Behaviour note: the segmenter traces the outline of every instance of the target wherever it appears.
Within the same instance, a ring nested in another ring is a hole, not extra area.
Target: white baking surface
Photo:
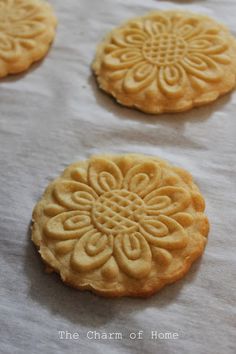
[[[135,0],[53,0],[53,4],[59,21],[56,39],[47,57],[24,75],[13,76],[0,81],[0,219],[1,255],[0,350],[2,354],[23,353],[56,353],[105,353],[216,354],[235,354],[235,304],[236,288],[235,283],[236,261],[235,253],[236,239],[235,229],[236,175],[236,91],[220,99],[216,103],[178,115],[150,116],[121,107],[97,88],[89,66],[93,58],[96,46],[106,32],[128,18],[143,14],[152,9],[188,9],[212,16],[228,25],[236,36],[236,0],[171,1]],[[65,286],[56,275],[44,274],[42,262],[30,240],[29,229],[32,210],[47,184],[69,164],[93,154],[102,152],[115,153],[136,152],[157,155],[189,170],[194,176],[206,199],[211,228],[208,245],[202,259],[194,264],[187,276],[175,284],[165,288],[154,296],[146,300],[124,298],[116,300],[103,299],[87,292],[83,293]],[[87,338],[88,331],[106,332],[122,332],[123,340],[92,340]],[[151,339],[151,331],[179,333],[179,338],[170,340]],[[80,336],[77,340],[60,340],[58,331],[67,331],[71,333],[78,332]],[[129,334],[140,330],[144,331],[143,339],[131,340]]]

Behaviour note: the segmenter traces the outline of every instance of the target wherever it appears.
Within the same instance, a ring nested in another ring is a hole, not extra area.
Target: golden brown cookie
[[[164,286],[183,277],[195,259],[201,255],[204,249],[208,232],[208,220],[204,213],[205,204],[203,198],[189,173],[155,157],[131,154],[122,156],[116,155],[94,156],[88,160],[71,164],[62,175],[51,183],[34,209],[33,216],[32,239],[39,249],[42,258],[51,270],[58,272],[65,283],[82,290],[91,290],[106,297],[129,296],[146,297],[156,292]]]
[[[172,11],[159,11],[150,13],[145,16],[132,19],[110,33],[98,47],[92,67],[101,89],[112,95],[117,101],[123,105],[136,108],[147,113],[179,112],[214,101],[221,95],[233,89],[236,81],[236,41],[225,27],[209,17],[188,12]]]
[[[0,0],[0,77],[3,77],[9,74],[18,73],[26,70],[34,62],[39,60],[45,56],[48,50],[50,44],[54,38],[55,34],[55,28],[57,22],[50,5],[44,1],[34,0]]]

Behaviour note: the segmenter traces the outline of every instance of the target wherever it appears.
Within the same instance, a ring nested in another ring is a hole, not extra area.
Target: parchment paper
[[[59,21],[56,39],[47,57],[24,75],[13,76],[0,81],[0,187],[1,287],[1,311],[1,353],[49,353],[104,353],[115,354],[119,353],[202,354],[235,353],[235,282],[236,260],[235,256],[236,148],[236,92],[227,95],[211,105],[182,114],[173,115],[149,116],[120,106],[98,89],[89,66],[93,58],[96,46],[106,32],[131,17],[143,14],[153,9],[187,9],[212,16],[228,25],[236,36],[236,0],[171,1],[135,0],[53,0],[53,4]],[[116,300],[103,299],[87,292],[83,293],[65,286],[56,275],[48,275],[44,273],[42,262],[30,240],[29,229],[32,209],[47,185],[70,163],[102,152],[113,153],[137,152],[159,156],[190,171],[193,175],[206,199],[207,211],[211,224],[208,244],[204,255],[192,268],[186,277],[147,300],[125,298]],[[122,339],[88,339],[95,335],[94,331],[101,333],[122,333]],[[73,334],[75,339],[60,339],[59,331],[68,331],[67,337]],[[177,338],[162,339],[166,332],[179,334]],[[157,339],[151,337],[151,330],[157,335]],[[134,333],[143,339],[132,339]]]

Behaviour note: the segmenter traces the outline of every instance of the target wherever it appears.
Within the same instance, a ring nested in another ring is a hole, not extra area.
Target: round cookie
[[[179,112],[214,101],[221,95],[226,93],[235,87],[236,77],[236,41],[225,26],[208,17],[188,12],[174,11],[159,11],[150,13],[145,16],[132,19],[110,33],[98,47],[95,59],[92,66],[100,88],[113,96],[120,104],[130,107],[134,107],[146,113]]]
[[[0,0],[0,78],[10,74],[19,73],[27,70],[32,63],[39,60],[45,56],[49,48],[50,43],[53,41],[55,34],[55,29],[57,22],[50,5],[44,1],[34,0]]]
[[[62,175],[50,184],[33,211],[32,239],[39,249],[42,258],[47,265],[49,270],[58,272],[65,283],[81,290],[90,290],[100,295],[111,297],[125,296],[142,297],[150,296],[166,285],[183,277],[193,263],[203,252],[209,227],[207,218],[204,213],[205,205],[204,200],[199,190],[192,180],[191,175],[183,169],[175,167],[160,159],[150,156],[132,154],[128,155],[109,155],[93,156],[88,160],[71,164]]]

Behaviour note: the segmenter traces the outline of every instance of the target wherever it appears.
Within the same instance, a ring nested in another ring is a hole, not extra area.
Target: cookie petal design
[[[167,266],[172,262],[173,258],[170,252],[162,248],[157,247],[155,246],[151,246],[152,255],[154,260],[159,264],[166,266]]]
[[[198,53],[200,52],[206,54],[219,54],[224,52],[228,49],[228,45],[225,40],[222,39],[215,35],[204,34],[204,35],[199,36],[196,38],[194,38],[188,42],[188,51],[194,53],[194,52]]]
[[[88,176],[89,181],[90,185],[99,195],[106,192],[116,189],[120,189],[123,177],[121,172],[119,168],[115,163],[104,158],[94,158],[89,165]]]
[[[147,36],[144,32],[138,29],[130,28],[126,28],[128,29],[122,29],[112,36],[112,41],[117,45],[120,47],[127,47],[142,48],[143,42],[146,40]]]
[[[164,16],[160,14],[156,14],[152,16],[151,15],[150,19],[146,19],[144,22],[144,31],[150,35],[150,36],[154,37],[161,34],[165,33],[171,30],[172,24],[171,26],[171,22],[169,18]]]
[[[182,64],[186,71],[194,76],[195,76],[200,79],[204,80],[208,82],[217,81],[221,79],[223,75],[223,72],[218,64],[212,59],[210,57],[203,54],[197,53],[192,54],[190,53],[182,60]]]
[[[151,162],[146,162],[138,164],[132,167],[127,173],[124,179],[123,183],[123,187],[143,197],[159,185],[160,181],[161,174],[161,170],[157,163],[150,161]]]
[[[18,42],[13,39],[12,38],[0,33],[0,59],[3,59],[4,61],[11,62],[18,60],[21,54],[21,50]]]
[[[141,62],[137,64],[133,67],[133,68],[128,71],[125,77],[124,82],[124,88],[127,92],[134,93],[135,93],[148,86],[156,79],[157,75],[157,67],[152,64],[150,64],[145,62]]]
[[[59,182],[55,185],[54,194],[59,203],[63,206],[72,209],[76,209],[80,210],[85,211],[91,210],[92,204],[96,199],[98,197],[95,191],[87,185],[79,182],[69,181]]]
[[[137,233],[121,235],[116,236],[114,244],[114,255],[117,262],[122,271],[133,278],[140,279],[148,275],[151,269],[151,260],[152,258],[150,248],[148,244],[144,238],[140,233],[136,232]]]
[[[86,234],[76,243],[71,259],[71,265],[76,271],[83,272],[90,271],[99,268],[108,261],[111,256],[113,252],[113,237],[111,236],[103,235],[95,230],[91,230]]]
[[[158,79],[158,83],[160,88],[163,93],[169,97],[173,98],[177,98],[184,95],[187,82],[187,76],[185,71],[181,65],[175,64],[177,65],[162,66],[159,71]]]
[[[47,236],[47,237],[58,240],[66,240],[79,238],[89,230],[93,229],[93,226],[91,224],[91,220],[88,215],[84,215],[77,211],[70,211],[68,212],[64,212],[48,220],[45,226],[44,230]]]
[[[7,34],[14,37],[23,38],[21,39],[29,38],[33,38],[39,35],[44,31],[45,31],[45,25],[42,23],[35,21],[31,21],[27,20],[29,21],[25,21],[18,23],[15,24],[14,27],[10,28],[6,31]]]
[[[190,14],[190,16],[186,18],[181,18],[183,17],[179,16],[179,21],[177,18],[173,28],[173,32],[180,36],[186,40],[191,40],[189,39],[195,38],[202,34],[202,33],[204,29],[203,28],[201,19],[200,19],[195,16],[191,16]]]
[[[162,248],[169,250],[180,249],[186,247],[188,241],[188,237],[186,232],[184,228],[176,221],[169,217],[161,215],[152,220],[148,219],[140,223],[140,230],[142,234],[145,238],[149,244]]]
[[[171,215],[178,212],[183,211],[189,204],[191,200],[190,193],[181,187],[169,186],[165,187],[162,187],[150,193],[144,198],[144,202],[146,203],[147,207],[147,211],[148,215]]]
[[[115,70],[127,69],[128,68],[133,67],[133,65],[142,61],[142,56],[141,51],[137,48],[138,49],[132,48],[124,48],[120,49],[117,49],[113,51],[104,57],[104,59],[103,63],[109,68]]]
[[[33,20],[31,19],[37,20],[41,20],[41,19],[43,15],[44,14],[40,13],[40,9],[34,4],[30,4],[26,2],[22,2],[21,4],[19,3],[18,5],[14,4],[14,8],[18,10],[10,12],[8,16],[9,20],[16,22],[19,21],[19,22],[27,20]]]
[[[149,217],[147,216],[140,220],[140,226],[139,224],[140,231],[145,237],[149,244],[155,244],[157,238],[164,237],[168,235],[169,234],[169,230],[167,226],[156,217]]]

